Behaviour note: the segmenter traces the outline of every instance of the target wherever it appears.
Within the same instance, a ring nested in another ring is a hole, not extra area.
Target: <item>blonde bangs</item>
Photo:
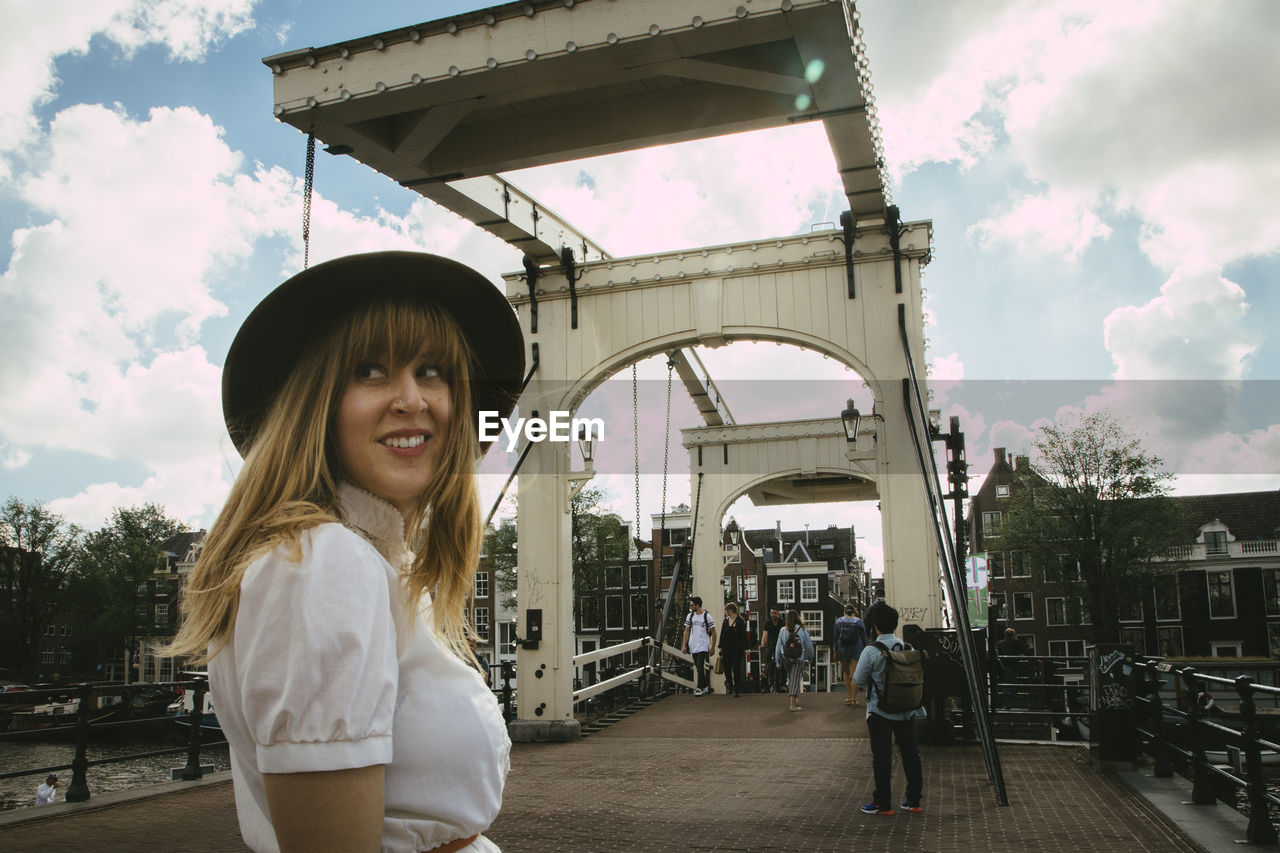
[[[451,317],[436,306],[398,300],[389,302],[371,302],[357,308],[347,323],[343,324],[329,344],[330,351],[342,354],[344,361],[340,366],[339,376],[352,377],[358,364],[372,360],[387,362],[391,365],[404,365],[424,355],[444,371],[447,378],[454,382],[468,383],[471,375],[472,354],[461,331]]]

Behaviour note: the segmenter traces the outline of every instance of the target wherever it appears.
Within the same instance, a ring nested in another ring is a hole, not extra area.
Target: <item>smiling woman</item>
[[[465,604],[477,563],[481,523],[472,468],[481,451],[474,423],[476,406],[510,414],[523,374],[523,342],[514,313],[495,287],[473,270],[434,255],[388,252],[337,259],[299,274],[268,295],[246,320],[228,353],[223,380],[224,418],[246,463],[193,571],[184,602],[187,619],[172,651],[207,658],[220,722],[231,746],[240,827],[246,843],[255,850],[497,850],[481,835],[499,811],[510,746],[495,700],[470,664]]]

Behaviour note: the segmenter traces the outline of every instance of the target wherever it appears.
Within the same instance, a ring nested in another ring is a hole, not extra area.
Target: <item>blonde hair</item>
[[[444,449],[434,476],[421,496],[416,514],[407,523],[409,546],[418,556],[402,578],[411,608],[417,610],[425,592],[432,595],[432,627],[447,647],[464,658],[471,658],[466,611],[480,552],[481,519],[474,472],[479,446],[471,415],[471,351],[453,319],[437,306],[383,296],[362,301],[306,347],[254,433],[242,469],[223,508],[209,532],[182,599],[183,624],[165,655],[193,655],[195,663],[205,662],[217,654],[229,639],[238,609],[241,580],[250,562],[283,544],[300,560],[299,534],[313,526],[342,520],[336,496],[342,475],[332,423],[338,404],[359,363],[384,358],[393,365],[407,364],[425,348],[450,381],[452,413],[443,431]]]

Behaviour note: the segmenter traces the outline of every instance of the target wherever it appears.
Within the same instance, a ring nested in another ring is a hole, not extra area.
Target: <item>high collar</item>
[[[404,520],[399,510],[383,499],[364,489],[344,481],[339,484],[338,501],[345,524],[360,534],[378,549],[386,560],[398,569],[405,569],[414,557],[407,547]]]

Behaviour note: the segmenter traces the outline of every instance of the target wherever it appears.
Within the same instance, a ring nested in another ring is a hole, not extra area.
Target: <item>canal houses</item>
[[[1177,537],[1132,591],[1132,597],[1120,603],[1119,641],[1132,645],[1138,653],[1177,659],[1196,658],[1280,659],[1280,491],[1171,496],[1182,520]],[[1012,627],[1032,655],[1082,656],[1088,640],[1072,616],[1080,606],[1067,600],[1059,584],[1050,584],[1022,553],[1007,546],[1003,532],[1019,486],[1018,477],[1029,472],[1027,456],[1010,457],[1004,448],[995,448],[992,468],[971,501],[968,526],[972,553],[986,555],[991,601],[1004,605],[997,631]],[[1080,621],[1089,625],[1086,611]]]

